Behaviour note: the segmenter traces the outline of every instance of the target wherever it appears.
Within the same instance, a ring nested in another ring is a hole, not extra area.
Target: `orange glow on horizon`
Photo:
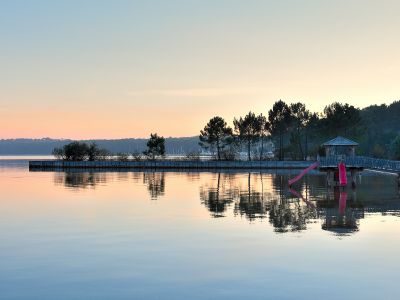
[[[93,6],[89,3],[65,3],[58,1],[43,6],[27,2],[24,7],[12,1],[1,6],[2,27],[9,29],[1,36],[0,61],[0,138],[40,138],[44,137],[82,139],[148,137],[153,131],[167,137],[196,136],[212,116],[220,115],[231,125],[234,117],[242,116],[250,111],[267,115],[274,102],[280,99],[288,103],[303,101],[311,111],[321,112],[326,105],[336,101],[362,108],[374,104],[390,103],[400,99],[399,83],[400,61],[398,57],[400,20],[397,15],[400,8],[400,2],[355,1],[313,1],[313,5],[292,1],[231,1],[227,4],[209,2],[185,1],[185,5],[170,2],[162,15],[154,14],[158,5],[131,1]]]

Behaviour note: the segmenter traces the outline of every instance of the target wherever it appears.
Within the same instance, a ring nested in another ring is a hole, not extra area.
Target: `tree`
[[[305,126],[305,156],[307,160],[307,158],[309,154],[309,137],[311,134],[314,138],[315,141],[315,137],[320,130],[320,124],[321,122],[318,113],[312,113],[309,118]]]
[[[52,152],[52,155],[55,156],[56,159],[60,160],[64,160],[66,159],[64,150],[62,149],[64,148],[54,148]]]
[[[235,131],[239,137],[240,141],[246,143],[247,145],[248,160],[251,161],[251,149],[252,143],[258,139],[260,135],[262,126],[260,122],[262,118],[257,117],[254,113],[250,111],[244,118],[241,117],[238,119],[235,118],[233,122],[234,124]]]
[[[94,159],[95,160],[105,160],[110,158],[111,154],[112,153],[108,150],[103,148],[100,148],[96,153],[96,155]]]
[[[142,152],[149,157],[154,160],[156,156],[164,156],[165,154],[165,141],[164,137],[161,137],[156,134],[158,133],[155,133],[150,135],[150,139],[148,140],[147,145],[148,149],[146,151]]]
[[[265,137],[269,134],[270,130],[270,124],[267,120],[266,117],[261,114],[256,118],[258,118],[259,126],[260,131],[259,131],[261,143],[260,158],[261,161],[263,159],[264,149],[264,141]]]
[[[361,122],[360,111],[352,105],[339,103],[340,102],[334,102],[324,108],[324,120],[326,132],[329,135],[342,135],[355,137],[357,135],[359,127]]]
[[[284,136],[288,129],[290,125],[291,117],[291,111],[289,107],[284,101],[280,100],[275,102],[272,109],[269,111],[268,118],[269,122],[271,126],[271,132],[273,136],[278,136],[279,142],[279,160],[284,160],[284,152],[283,148],[284,144]]]
[[[102,153],[101,153],[102,151],[97,145],[96,143],[92,142],[89,146],[87,150],[88,158],[89,161],[93,161],[97,159]]]
[[[209,120],[204,129],[200,131],[199,140],[200,140],[199,145],[206,149],[211,148],[216,149],[217,153],[217,159],[220,160],[221,158],[221,153],[224,148],[232,142],[232,130],[227,124],[223,118],[216,116]]]
[[[294,129],[292,132],[292,141],[297,145],[300,156],[303,160],[305,157],[305,150],[303,150],[302,142],[302,138],[303,132],[305,128],[311,117],[311,114],[309,110],[307,110],[305,104],[299,102],[290,104],[291,119]],[[308,139],[307,134],[305,139]]]
[[[391,148],[392,154],[393,159],[398,160],[400,160],[400,135],[398,135],[393,141],[391,144]]]
[[[63,157],[67,160],[72,161],[80,161],[87,160],[88,158],[88,154],[89,146],[85,143],[83,143],[76,141],[63,146],[62,150],[56,148],[54,151],[55,152],[63,153]]]

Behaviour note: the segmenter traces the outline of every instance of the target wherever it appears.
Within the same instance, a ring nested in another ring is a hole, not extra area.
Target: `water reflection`
[[[209,183],[200,186],[200,197],[201,203],[205,205],[211,213],[212,217],[224,217],[227,209],[234,201],[238,194],[238,189],[231,185],[233,179],[231,174],[224,174],[218,173],[214,179]]]
[[[298,199],[290,197],[286,192],[284,176],[274,176],[271,181],[272,187],[268,185],[263,174],[255,174],[249,173],[247,176],[247,186],[244,186],[235,202],[235,213],[245,217],[251,221],[267,218],[269,222],[274,228],[275,232],[283,232],[304,230],[308,221],[317,217],[316,211],[310,208]],[[259,181],[259,185],[255,184]],[[267,183],[267,188],[265,187]]]
[[[54,183],[57,185],[62,185],[69,188],[85,189],[86,188],[95,188],[97,184],[106,183],[108,180],[109,174],[105,173],[93,172],[54,172]]]
[[[325,217],[322,225],[322,229],[335,232],[341,234],[346,234],[358,231],[359,227],[359,221],[357,220],[364,218],[364,205],[361,203],[357,203],[355,199],[355,192],[353,193],[354,199],[348,199],[348,195],[346,191],[343,191],[338,188],[334,188],[334,201],[321,201],[320,208],[324,208],[321,211],[321,215]]]
[[[143,182],[147,187],[149,193],[152,200],[156,200],[160,196],[164,195],[165,191],[165,173],[163,172],[153,172],[149,173],[145,172],[144,174],[143,172]]]
[[[375,177],[365,179],[366,185],[354,190],[329,189],[325,187],[325,179],[322,173],[309,176],[297,190],[291,189],[286,184],[288,176],[284,174],[264,174],[260,173],[232,174],[217,173],[210,182],[203,184],[200,188],[200,199],[210,212],[212,217],[226,216],[228,209],[232,206],[234,215],[244,217],[251,222],[258,220],[267,220],[273,227],[275,232],[283,233],[306,230],[308,225],[320,222],[322,230],[330,231],[338,235],[347,235],[357,232],[360,228],[360,219],[364,219],[365,215],[371,213],[377,213],[395,215],[399,215],[400,203],[396,186],[389,183],[387,186],[379,188],[375,186],[379,181],[387,181],[384,177],[377,181]]]
[[[389,215],[400,216],[400,207],[399,192],[396,184],[389,182],[387,177],[380,175],[366,176],[356,190],[349,189],[345,190],[326,188],[324,175],[317,173],[307,176],[301,184],[295,189],[290,189],[287,185],[287,181],[290,176],[287,171],[280,171],[273,173],[235,173],[227,172],[213,173],[189,172],[185,173],[169,172],[60,172],[54,173],[54,180],[55,184],[78,189],[94,188],[98,185],[111,181],[133,181],[134,185],[143,185],[147,190],[150,199],[156,200],[165,195],[168,178],[171,178],[171,186],[198,185],[200,203],[208,210],[212,218],[226,217],[230,216],[244,218],[251,222],[259,221],[270,223],[276,233],[294,232],[306,230],[313,224],[319,223],[322,230],[332,232],[338,235],[347,235],[352,234],[360,230],[360,220],[365,218],[367,214],[379,213],[383,215]]]
[[[94,188],[98,185],[104,185],[109,182],[116,181],[120,182],[123,181],[129,181],[131,177],[135,183],[142,182],[147,188],[151,199],[155,200],[165,193],[165,172],[100,172],[96,171],[88,172],[82,172],[78,170],[73,171],[63,172],[54,172],[54,181],[55,185],[62,185],[68,188],[81,189]]]

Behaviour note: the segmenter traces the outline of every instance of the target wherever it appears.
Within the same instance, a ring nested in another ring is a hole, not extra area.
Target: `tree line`
[[[235,117],[233,121],[233,127],[228,126],[227,122],[219,116],[212,117],[200,132],[199,138],[201,147],[215,153],[217,159],[233,159],[239,151],[245,150],[248,160],[255,159],[266,159],[263,147],[264,143],[267,139],[272,140],[276,146],[276,158],[280,160],[289,159],[304,160],[311,156],[324,155],[320,145],[326,141],[340,135],[361,143],[357,154],[383,158],[400,159],[400,100],[389,105],[371,106],[361,110],[349,104],[337,102],[327,105],[321,113],[311,112],[304,103],[298,102],[289,104],[281,100],[275,102],[266,116],[262,114],[257,115],[251,111],[244,116]],[[251,156],[254,146],[259,149],[258,157]]]
[[[355,140],[360,144],[357,154],[381,158],[400,159],[400,100],[388,105],[375,105],[360,109],[346,103],[335,102],[325,107],[321,113],[311,112],[302,102],[288,103],[280,100],[275,102],[266,115],[249,112],[244,116],[234,117],[231,128],[221,116],[212,117],[200,132],[199,139],[199,146],[215,154],[215,158],[219,160],[232,160],[237,159],[240,152],[245,152],[248,160],[257,159],[262,160],[271,158],[264,148],[268,141],[272,141],[275,146],[275,158],[281,160],[289,159],[298,160],[303,160],[323,154],[320,144],[339,135]],[[94,143],[79,142],[75,141],[58,148],[54,148],[53,153],[58,159],[69,160],[103,160],[115,155]],[[146,145],[148,149],[140,153],[116,153],[119,160],[126,160],[131,156],[135,159],[141,159],[143,154],[146,159],[154,159],[165,156],[165,138],[156,134],[150,135]],[[187,157],[199,159],[199,153],[190,152]]]

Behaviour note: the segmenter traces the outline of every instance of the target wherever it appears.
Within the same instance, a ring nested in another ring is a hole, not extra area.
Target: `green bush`
[[[72,161],[81,161],[88,160],[90,161],[106,159],[109,155],[109,152],[105,149],[101,149],[94,143],[88,144],[81,142],[75,141],[65,145],[61,148],[55,148],[52,153],[57,159]]]

